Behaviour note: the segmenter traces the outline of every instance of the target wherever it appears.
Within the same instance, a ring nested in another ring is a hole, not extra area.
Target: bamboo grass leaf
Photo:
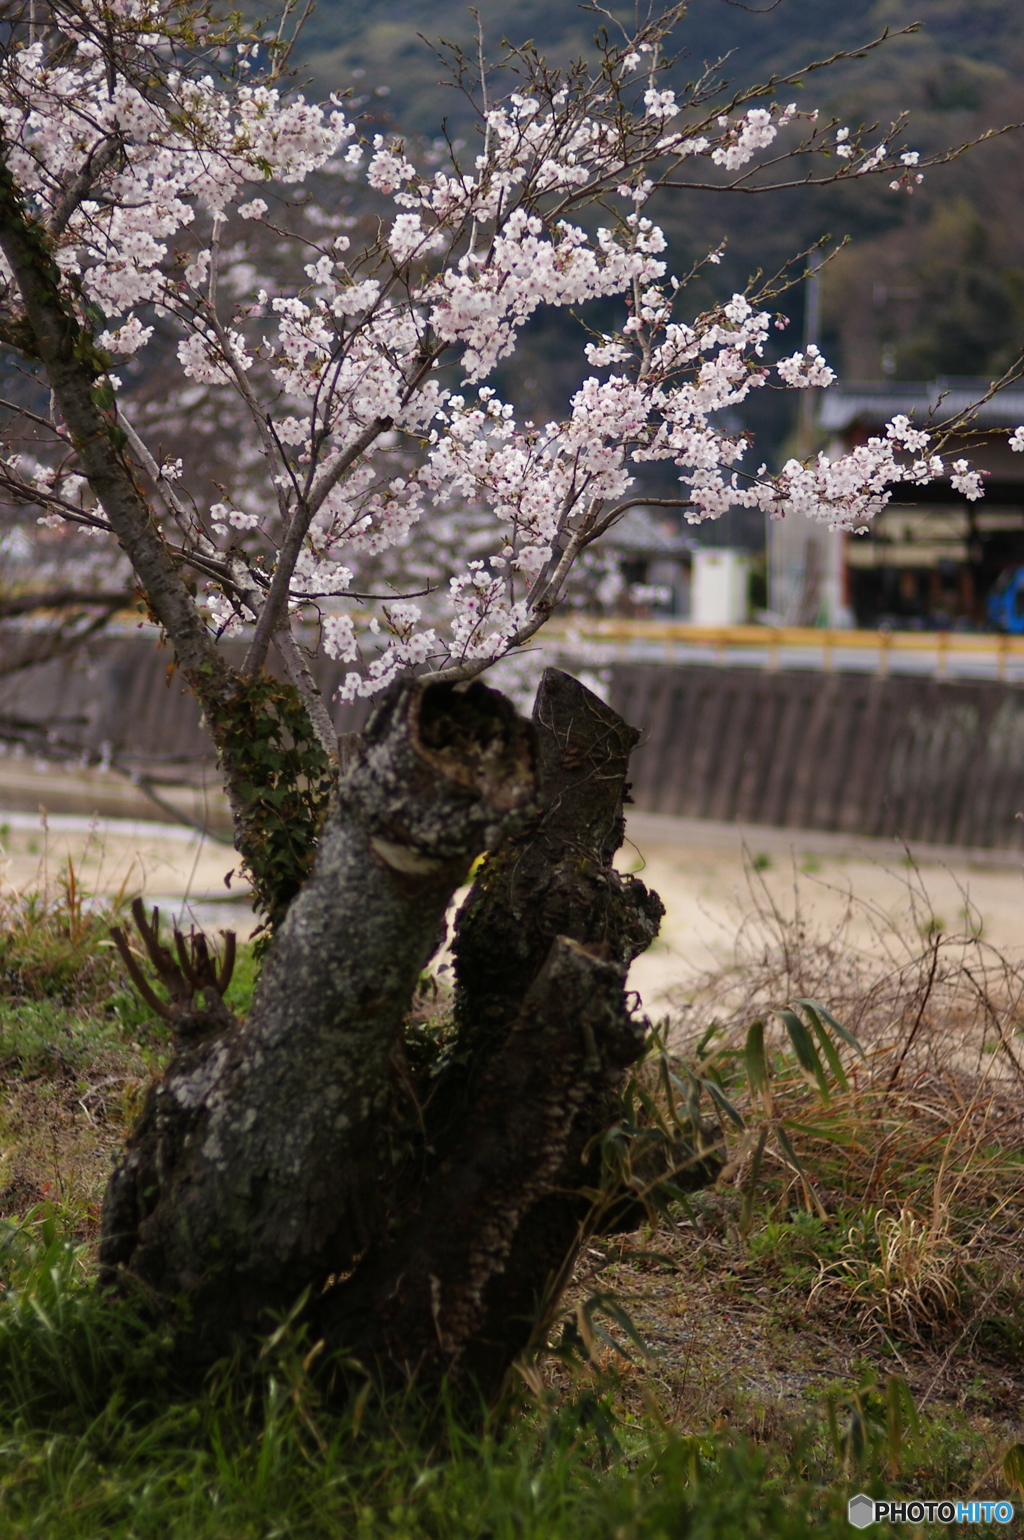
[[[865,1050],[857,1038],[844,1027],[830,1011],[817,1000],[796,997],[793,1003],[814,1012],[820,1019],[827,1026],[845,1042],[859,1053],[862,1057],[866,1057]]]
[[[752,1095],[761,1097],[767,1116],[771,1115],[768,1065],[765,1052],[763,1020],[756,1020],[748,1030],[744,1052],[744,1056],[747,1076]]]
[[[848,1132],[841,1129],[840,1125],[826,1122],[809,1123],[793,1119],[784,1119],[783,1126],[797,1133],[816,1139],[820,1139],[846,1147],[856,1147],[857,1139]]]
[[[806,1172],[783,1126],[780,1124],[775,1127],[776,1136],[785,1158],[800,1177],[808,1194],[812,1198],[821,1218],[826,1218],[825,1212],[817,1193]]]
[[[742,1114],[711,1079],[702,1077],[699,1083],[705,1087],[717,1105],[736,1127],[742,1130],[746,1127]]]
[[[1016,1443],[1007,1450],[1002,1463],[1003,1473],[1008,1484],[1017,1492],[1024,1496],[1024,1444]]]
[[[646,1360],[654,1356],[652,1348],[644,1339],[627,1311],[613,1294],[601,1293],[588,1297],[583,1306],[583,1317],[590,1332],[608,1345],[620,1356],[630,1360],[630,1356],[623,1348],[595,1318],[599,1313],[606,1316],[617,1325],[626,1337],[637,1349]]]
[[[812,1038],[807,1028],[794,1011],[787,1008],[776,1008],[773,1012],[783,1023],[789,1036],[798,1059],[808,1079],[816,1082],[822,1098],[827,1104],[829,1098],[829,1089],[828,1080]]]
[[[839,1054],[827,1025],[820,1014],[821,1008],[814,1002],[797,999],[793,1003],[801,1006],[808,1018],[831,1068],[835,1081],[845,1090],[849,1090],[848,1081]],[[844,1034],[844,1040],[848,1039],[850,1034]]]

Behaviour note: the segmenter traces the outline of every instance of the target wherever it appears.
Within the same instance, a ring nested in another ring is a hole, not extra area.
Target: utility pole
[[[820,249],[811,253],[806,281],[803,338],[803,349],[805,353],[810,345],[818,346],[820,341],[820,282],[819,271],[824,261],[824,254]],[[801,392],[798,421],[798,455],[802,458],[810,454],[814,447],[814,391],[809,388]]]
[[[820,613],[823,587],[830,567],[829,534],[800,521],[798,529],[791,519],[778,522],[767,521],[766,544],[769,567],[769,603],[771,610],[790,624],[814,625]],[[806,278],[802,350],[820,343],[820,271],[825,255],[817,249],[810,255]],[[798,457],[804,459],[814,452],[816,435],[814,418],[815,391],[808,387],[800,393],[796,430],[795,450]]]

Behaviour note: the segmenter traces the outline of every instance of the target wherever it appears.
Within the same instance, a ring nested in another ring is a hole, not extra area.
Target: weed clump
[[[965,891],[958,931],[936,927],[927,882],[913,862],[906,868],[904,913],[895,917],[845,891],[845,917],[826,934],[813,923],[814,875],[794,873],[793,902],[783,910],[752,862],[749,869],[750,903],[740,921],[732,960],[678,994],[666,1033],[677,1079],[697,1073],[731,1103],[743,1127],[728,1123],[730,1159],[715,1195],[694,1204],[691,1218],[659,1252],[670,1252],[678,1270],[696,1267],[714,1295],[764,1296],[765,1335],[827,1333],[851,1359],[865,1355],[877,1368],[895,1359],[923,1398],[1015,1413],[1024,1388],[1018,1368],[1024,1333],[1024,1289],[1018,1242],[1024,1216],[1024,960],[997,951],[986,939]],[[841,1074],[823,1052],[814,1067],[779,1002],[822,999],[861,1047],[861,1054],[842,1044]],[[806,1369],[811,1380],[822,1375],[827,1354]]]
[[[56,893],[6,894],[0,901],[0,995],[11,1001],[52,1001],[68,1009],[101,1005],[120,982],[121,970],[109,942],[110,915],[104,908],[93,907],[77,885],[72,867],[62,874]]]
[[[110,925],[123,915],[125,894],[110,904],[98,902],[81,887],[70,863],[57,879],[38,892],[0,894],[0,1180],[0,1218],[20,1215],[42,1200],[60,1203],[80,1239],[96,1237],[102,1194],[113,1157],[139,1107],[146,1083],[173,1049],[169,1026],[151,1011],[132,986],[110,937]],[[258,970],[251,946],[242,946],[229,997],[231,1008],[243,1014],[250,1002]]]

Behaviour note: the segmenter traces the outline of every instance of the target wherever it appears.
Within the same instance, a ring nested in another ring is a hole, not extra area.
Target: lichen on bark
[[[199,1351],[217,1351],[231,1331],[253,1325],[266,1309],[291,1304],[297,1294],[347,1266],[374,1240],[383,1219],[379,1191],[389,1085],[387,1065],[420,971],[432,951],[451,896],[478,854],[530,811],[535,788],[533,734],[505,700],[479,683],[463,691],[405,682],[380,702],[366,730],[363,751],[340,785],[337,804],[327,820],[310,877],[292,903],[268,954],[249,1020],[177,1057],[150,1092],[142,1116],[108,1190],[101,1255],[108,1282],[132,1276],[157,1296],[189,1299]]]

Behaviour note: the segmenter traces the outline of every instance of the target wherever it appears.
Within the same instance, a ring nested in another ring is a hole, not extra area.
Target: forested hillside
[[[945,112],[977,107],[988,90],[1012,75],[1013,55],[1024,51],[1024,8],[1015,0],[851,0],[840,6],[832,0],[781,0],[778,4],[745,5],[733,0],[693,0],[677,34],[681,70],[685,74],[729,55],[722,72],[730,81],[747,84],[859,45],[883,31],[923,22],[922,32],[857,70],[859,87],[841,93],[884,104],[896,88],[902,106]],[[457,101],[437,88],[440,71],[425,38],[474,42],[475,22],[463,0],[321,0],[304,32],[304,57],[321,81],[348,84],[353,69],[362,69],[367,86],[389,85],[407,127],[434,134],[441,115],[462,118]],[[585,55],[600,24],[612,25],[596,8],[564,0],[481,0],[473,9],[479,14],[490,57],[497,55],[502,38],[516,45],[531,40],[552,58]],[[633,8],[611,9],[628,28]]]
[[[876,181],[765,196],[683,193],[663,196],[656,213],[670,236],[677,270],[726,236],[727,258],[712,276],[719,289],[732,292],[758,267],[770,270],[825,233],[850,243],[824,272],[823,340],[830,359],[847,378],[985,375],[1001,371],[1024,343],[1024,137],[1012,134],[930,174],[912,199]],[[1017,0],[785,0],[755,8],[728,0],[694,0],[677,33],[678,75],[685,81],[720,59],[723,83],[749,85],[920,21],[919,31],[812,77],[798,98],[852,124],[888,122],[906,110],[912,117],[907,140],[924,151],[965,141],[996,125],[1024,119],[1024,4]],[[469,99],[442,81],[446,71],[426,40],[448,38],[475,50],[474,21],[464,0],[321,0],[303,35],[300,63],[320,89],[354,89],[380,125],[433,138],[442,131],[471,145],[477,119]],[[501,58],[503,38],[519,46],[532,39],[548,57],[564,60],[593,52],[593,36],[609,16],[564,0],[478,0],[488,58]],[[538,410],[555,409],[574,384],[581,364],[565,348],[565,317],[537,320],[510,392]],[[763,396],[754,407],[761,446],[780,445],[786,435],[792,401]],[[787,305],[796,323],[802,318],[802,292],[790,294]],[[696,290],[695,306],[710,297],[709,289]]]

